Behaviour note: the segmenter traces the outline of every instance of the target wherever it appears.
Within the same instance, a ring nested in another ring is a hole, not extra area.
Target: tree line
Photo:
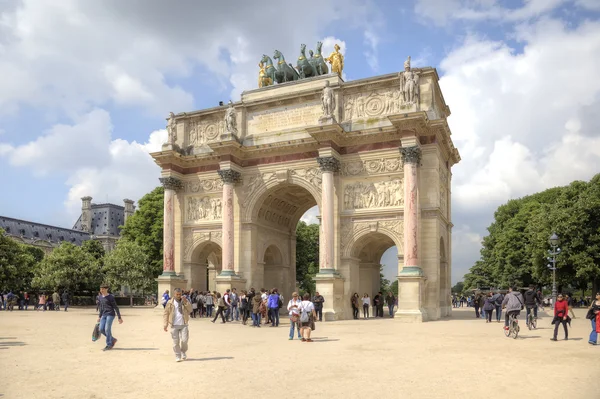
[[[549,262],[549,238],[554,231],[559,236],[561,253],[556,257],[556,280],[560,291],[564,289],[585,290],[591,287],[596,293],[600,288],[600,174],[596,174],[589,182],[575,181],[567,186],[552,188],[539,193],[508,201],[496,210],[493,223],[487,229],[489,234],[483,239],[480,258],[465,276],[462,288],[466,291],[480,287],[506,288],[515,285],[522,287],[532,284],[539,286],[550,286],[552,282],[552,272],[547,266]]]
[[[125,225],[121,227],[121,238],[114,249],[106,254],[101,243],[93,240],[85,241],[81,247],[65,242],[45,256],[42,250],[33,246],[19,243],[9,238],[0,229],[0,290],[43,290],[66,289],[72,292],[90,291],[95,292],[101,283],[107,283],[112,287],[126,286],[137,291],[156,291],[155,278],[163,272],[163,210],[164,188],[158,187],[138,200],[138,210],[126,220]],[[316,289],[314,279],[319,270],[319,225],[300,221],[297,226],[296,235],[296,281],[301,291],[314,293]],[[397,296],[397,281],[391,284],[380,274],[382,292],[393,291]]]

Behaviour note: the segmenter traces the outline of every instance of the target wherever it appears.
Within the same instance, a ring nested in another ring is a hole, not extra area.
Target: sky
[[[600,78],[600,0],[416,0],[376,1],[354,0],[304,0],[299,12],[279,7],[259,7],[248,1],[146,0],[60,1],[0,0],[0,174],[4,183],[0,192],[0,215],[71,228],[80,214],[81,197],[91,195],[95,201],[122,204],[122,198],[138,199],[158,184],[159,169],[147,153],[158,150],[166,138],[165,119],[170,111],[181,112],[216,106],[219,101],[238,100],[242,91],[256,88],[257,65],[263,53],[270,54],[277,48],[291,61],[305,42],[310,49],[320,39],[326,54],[339,42],[345,55],[344,79],[348,81],[400,71],[407,56],[412,56],[412,67],[437,67],[444,96],[453,114],[448,119],[454,142],[463,160],[452,169],[452,282],[458,282],[479,257],[480,243],[497,207],[506,201],[576,180],[587,180],[600,171]],[[386,277],[394,278],[395,247],[383,256]],[[314,220],[314,210],[305,219]]]

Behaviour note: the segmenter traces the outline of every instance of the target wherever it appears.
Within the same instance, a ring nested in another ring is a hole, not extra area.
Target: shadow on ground
[[[191,361],[204,361],[223,360],[230,360],[235,358],[233,357],[214,357],[210,358],[190,358],[186,359],[186,362]]]

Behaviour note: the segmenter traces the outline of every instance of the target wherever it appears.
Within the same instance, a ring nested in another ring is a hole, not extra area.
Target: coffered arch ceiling
[[[294,231],[299,220],[306,211],[316,205],[318,205],[312,194],[307,190],[300,186],[292,184],[283,184],[275,187],[270,190],[260,205],[258,213],[257,221],[264,224],[274,227]]]

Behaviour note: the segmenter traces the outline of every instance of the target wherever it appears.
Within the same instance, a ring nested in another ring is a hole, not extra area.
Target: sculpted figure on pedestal
[[[321,99],[322,101],[323,117],[330,118],[334,118],[334,111],[336,106],[334,92],[330,85],[329,81],[325,81],[325,86],[322,93]]]
[[[226,132],[234,134],[237,134],[237,128],[236,117],[235,108],[233,107],[233,103],[229,100],[229,105],[225,115],[225,120]]]
[[[327,60],[331,65],[332,73],[338,73],[341,77],[344,66],[344,56],[339,52],[340,48],[341,47],[337,44],[336,43],[334,47],[335,51],[331,53]]]
[[[172,145],[176,143],[177,138],[175,122],[175,116],[173,112],[169,112],[169,116],[167,119],[167,128],[168,138],[167,143]]]
[[[409,55],[407,59],[404,63],[404,71],[400,73],[400,77],[401,81],[400,86],[400,91],[403,97],[404,103],[413,103],[418,102],[419,96],[419,72],[411,69],[410,57]]]
[[[263,62],[259,62],[258,66],[260,68],[259,72],[258,87],[264,87],[269,86],[273,84],[273,79],[268,76]],[[271,70],[273,68],[272,63],[270,66]]]

